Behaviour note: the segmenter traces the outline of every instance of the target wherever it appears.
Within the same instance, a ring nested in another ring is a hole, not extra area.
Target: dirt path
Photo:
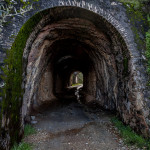
[[[107,112],[96,112],[96,110],[92,111],[88,111],[81,105],[77,103],[72,103],[68,105],[59,106],[55,108],[46,110],[41,113],[36,115],[34,119],[38,122],[33,126],[38,130],[37,134],[30,136],[25,139],[25,141],[33,144],[34,146],[34,150],[125,150],[129,149],[127,147],[123,145],[122,140],[119,140],[117,136],[115,134],[111,133],[112,129],[111,131],[112,126],[110,120],[113,115]]]

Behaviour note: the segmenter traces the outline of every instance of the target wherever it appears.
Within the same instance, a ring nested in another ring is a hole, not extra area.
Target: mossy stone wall
[[[25,45],[28,38],[30,34],[34,29],[37,24],[46,13],[37,13],[40,11],[57,6],[68,6],[68,5],[85,8],[96,13],[105,10],[103,15],[105,16],[105,12],[112,15],[115,19],[117,27],[117,22],[123,26],[125,30],[128,34],[129,42],[128,44],[133,48],[133,53],[136,53],[137,57],[135,63],[137,66],[137,71],[141,72],[141,79],[142,83],[138,89],[143,89],[146,101],[150,94],[146,86],[148,82],[148,79],[144,64],[145,59],[144,58],[144,53],[146,48],[144,43],[145,39],[145,35],[147,28],[147,21],[145,15],[142,14],[141,11],[134,11],[134,14],[132,9],[138,10],[133,4],[128,9],[121,3],[117,1],[105,0],[88,0],[84,1],[78,0],[53,0],[49,1],[45,0],[40,0],[33,5],[33,9],[21,15],[9,16],[6,19],[6,23],[1,27],[0,48],[0,66],[6,65],[2,70],[4,71],[0,70],[0,74],[4,73],[3,78],[0,78],[0,87],[3,87],[3,91],[1,96],[3,100],[1,104],[1,112],[2,127],[0,131],[1,137],[0,136],[1,149],[6,149],[6,147],[9,147],[7,143],[10,137],[11,144],[19,140],[20,133],[19,129],[14,131],[13,127],[20,128],[20,109],[22,102],[22,98],[24,90],[22,87],[22,56]],[[124,71],[128,70],[128,59],[124,57]],[[149,50],[149,34],[147,34],[147,50]],[[111,16],[106,16],[106,18],[111,20]],[[147,53],[147,58],[150,58],[148,51]],[[3,58],[7,58],[5,62]]]

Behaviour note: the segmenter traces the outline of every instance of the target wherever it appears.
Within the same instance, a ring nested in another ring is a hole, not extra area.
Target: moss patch
[[[12,146],[15,142],[21,141],[20,140],[19,132],[20,126],[20,110],[22,102],[23,96],[23,92],[24,92],[21,86],[22,84],[22,61],[23,51],[25,47],[27,39],[34,28],[41,19],[47,12],[47,10],[45,10],[45,11],[37,13],[32,17],[23,25],[18,34],[10,50],[7,50],[7,58],[5,61],[5,67],[3,68],[2,69],[4,73],[3,79],[5,83],[5,85],[1,93],[0,93],[3,98],[3,100],[1,104],[1,121],[3,117],[4,118],[6,119],[5,123],[5,128],[1,129],[0,130],[0,134],[1,136],[3,132],[4,138],[6,134],[9,134],[11,138],[10,141]],[[9,131],[5,129],[6,128],[10,130]],[[9,119],[9,123],[6,123],[8,121]]]

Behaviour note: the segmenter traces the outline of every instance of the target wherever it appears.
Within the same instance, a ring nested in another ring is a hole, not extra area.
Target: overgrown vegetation
[[[33,149],[33,145],[27,143],[23,141],[22,142],[18,144],[14,144],[13,148],[10,150],[32,150]],[[36,133],[36,129],[31,126],[32,125],[27,124],[26,126],[25,124],[24,133],[24,137],[27,137],[28,136]]]
[[[120,120],[114,117],[113,119],[112,117],[112,122],[115,126],[116,127],[117,127],[121,136],[126,144],[130,145],[134,145],[140,148],[146,149],[150,150],[150,140],[145,139],[141,136],[135,133],[129,126],[125,126]]]
[[[22,61],[23,51],[25,47],[27,39],[34,28],[41,19],[47,12],[48,11],[43,11],[45,12],[38,13],[32,17],[23,25],[18,34],[10,50],[7,50],[7,58],[5,61],[5,67],[2,68],[3,72],[4,72],[4,76],[2,77],[5,83],[2,93],[0,93],[3,98],[3,100],[1,104],[1,121],[3,117],[4,118],[5,118],[5,128],[9,128],[9,131],[4,130],[6,129],[1,128],[0,131],[0,135],[4,135],[4,138],[8,131],[11,138],[10,141],[12,146],[15,142],[19,142],[20,140],[20,136],[19,132],[20,126],[20,110],[22,102],[23,94],[23,90],[21,86],[22,84]],[[15,130],[11,127],[16,127],[17,130]],[[7,123],[6,124],[7,120],[9,120],[9,123]]]

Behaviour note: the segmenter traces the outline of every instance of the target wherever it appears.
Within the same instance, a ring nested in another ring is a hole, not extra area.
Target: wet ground
[[[114,115],[109,112],[105,112],[100,110],[94,109],[90,109],[90,110],[84,107],[80,104],[75,102],[71,102],[73,103],[60,105],[52,108],[50,108],[45,110],[40,113],[36,114],[35,118],[33,122],[34,126],[37,130],[37,134],[28,137],[24,140],[26,141],[33,144],[34,146],[34,150],[121,150],[125,149],[124,150],[128,149],[127,147],[122,144],[122,142],[120,143],[118,138],[117,135],[113,134],[111,131],[112,125],[110,120]]]

